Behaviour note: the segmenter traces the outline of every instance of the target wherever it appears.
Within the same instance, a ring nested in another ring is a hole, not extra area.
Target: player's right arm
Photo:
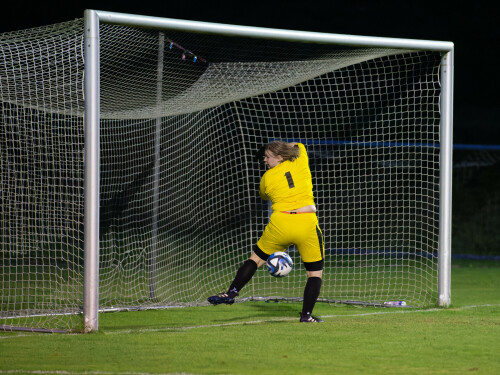
[[[308,165],[308,160],[309,160],[305,146],[301,143],[296,143],[296,145],[300,150],[300,154],[298,159],[301,160],[305,161]]]

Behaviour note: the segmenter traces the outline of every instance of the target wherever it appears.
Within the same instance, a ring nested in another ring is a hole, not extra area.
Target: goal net
[[[439,223],[440,147],[440,53],[430,51],[355,47],[100,24],[100,142],[99,309],[142,309],[206,304],[206,297],[226,289],[241,262],[247,258],[267,223],[270,208],[258,196],[259,180],[265,169],[259,152],[264,144],[277,139],[303,142],[308,150],[319,219],[324,236],[326,255],[321,301],[379,304],[397,299],[419,307],[437,304]],[[3,328],[79,330],[82,326],[84,247],[84,52],[83,20],[0,35],[0,90],[2,110],[0,120],[0,205],[1,299],[0,324]],[[296,266],[287,278],[274,279],[262,268],[240,294],[243,299],[299,299],[302,295],[306,275],[295,248],[289,250]]]

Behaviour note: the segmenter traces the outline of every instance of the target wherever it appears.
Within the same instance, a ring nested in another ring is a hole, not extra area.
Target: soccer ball
[[[276,252],[269,256],[266,264],[269,272],[272,276],[277,277],[283,277],[289,274],[293,268],[293,262],[291,258],[287,253],[283,252]]]

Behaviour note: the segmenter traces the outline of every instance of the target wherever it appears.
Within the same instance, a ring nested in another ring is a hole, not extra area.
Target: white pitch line
[[[105,335],[114,335],[140,333],[140,334],[147,333],[166,332],[185,331],[195,329],[228,327],[235,326],[254,325],[267,323],[280,322],[296,321],[298,318],[285,317],[277,318],[239,322],[200,325],[175,327],[169,327],[150,329],[136,329],[122,330],[106,332],[101,333]],[[395,311],[381,311],[364,313],[344,314],[324,315],[320,316],[325,319],[333,318],[354,317],[360,317],[381,315],[394,314],[402,314],[427,313],[445,311],[457,311],[477,308],[494,307],[500,307],[500,304],[485,304],[483,305],[472,305],[446,309],[444,308],[436,308],[415,310],[402,308]],[[0,339],[7,339],[31,336],[33,335],[19,334],[21,335],[4,336],[0,336]],[[393,308],[385,308],[389,310]]]
[[[18,334],[16,335],[4,336],[0,336],[0,340],[5,339],[18,338],[23,337],[27,337],[31,335],[25,334]]]
[[[195,374],[182,372],[170,373],[158,373],[136,372],[117,372],[95,371],[77,371],[79,372],[60,370],[52,370],[54,371],[46,370],[0,370],[0,374],[14,374],[18,373],[29,374],[39,374],[43,375],[47,374],[66,375],[205,375],[203,374]]]
[[[240,322],[223,323],[180,327],[168,327],[152,329],[146,329],[124,330],[119,331],[103,332],[103,334],[108,335],[140,333],[168,332],[170,331],[180,331],[205,328],[214,328],[236,326],[252,325],[276,322],[296,321],[297,318],[284,317],[285,318],[278,318]],[[445,311],[456,311],[486,307],[500,307],[500,304],[486,304],[484,305],[473,305],[454,308],[443,309],[441,308],[434,308],[421,310],[399,309],[395,311],[382,311],[366,313],[344,314],[326,315],[322,315],[321,318],[361,317],[366,316],[393,314],[402,314],[421,313]]]

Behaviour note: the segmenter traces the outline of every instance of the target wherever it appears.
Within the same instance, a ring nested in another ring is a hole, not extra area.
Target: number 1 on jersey
[[[295,187],[293,179],[291,174],[289,170],[288,172],[285,173],[285,176],[287,180],[288,184],[288,185],[290,189]]]

